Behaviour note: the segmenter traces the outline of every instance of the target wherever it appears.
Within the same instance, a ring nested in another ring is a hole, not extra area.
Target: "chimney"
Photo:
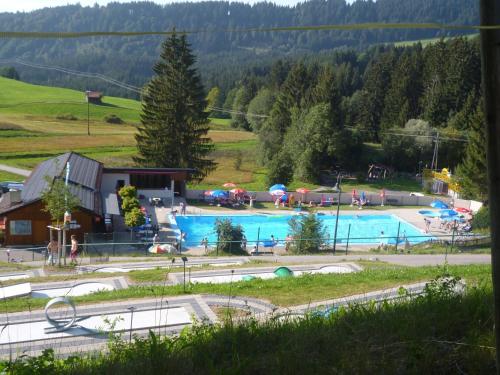
[[[21,191],[19,190],[10,190],[9,193],[11,205],[14,205],[22,202],[21,195]]]

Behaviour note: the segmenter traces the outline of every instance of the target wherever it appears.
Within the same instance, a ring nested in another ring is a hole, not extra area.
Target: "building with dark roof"
[[[90,103],[97,104],[102,104],[102,98],[103,96],[101,92],[95,91],[86,91],[85,93],[86,97],[86,101]]]
[[[41,198],[43,193],[50,185],[53,179],[66,179],[66,167],[69,162],[69,171],[68,182],[69,190],[80,200],[80,206],[72,214],[72,218],[80,227],[76,229],[72,229],[70,234],[75,234],[82,241],[85,233],[106,231],[104,224],[106,218],[106,222],[115,215],[120,215],[117,192],[122,186],[132,185],[137,188],[139,197],[146,199],[153,197],[158,197],[167,200],[175,195],[185,196],[185,183],[189,175],[195,170],[179,168],[105,168],[102,163],[79,154],[73,152],[69,152],[43,162],[35,168],[25,182],[22,191],[12,191],[3,195],[0,201],[0,230],[4,230],[4,245],[24,245],[41,244],[47,242],[49,238],[49,231],[47,227],[51,224],[50,215],[44,211],[44,205]]]

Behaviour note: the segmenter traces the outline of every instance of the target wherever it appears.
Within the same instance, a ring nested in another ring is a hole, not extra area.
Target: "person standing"
[[[186,203],[182,202],[180,203],[181,211],[181,215],[186,215]]]
[[[72,263],[76,263],[76,259],[78,250],[78,242],[76,238],[76,235],[71,235],[71,243],[70,258]]]
[[[47,264],[50,265],[54,265],[55,261],[55,257],[57,256],[58,250],[59,245],[57,240],[52,239],[47,246],[48,255]]]
[[[430,226],[431,222],[428,218],[424,218],[425,226],[425,233],[428,233],[430,229]]]

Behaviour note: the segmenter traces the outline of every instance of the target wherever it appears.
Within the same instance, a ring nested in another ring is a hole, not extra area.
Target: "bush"
[[[145,224],[145,219],[144,215],[139,208],[135,207],[137,208],[133,208],[125,213],[125,220],[124,218],[125,224],[129,227],[135,227],[140,226]]]
[[[74,115],[72,114],[61,114],[56,116],[56,119],[61,120],[67,120],[74,121],[79,119]]]
[[[289,221],[290,230],[293,240],[289,248],[291,252],[299,254],[302,253],[312,253],[319,252],[324,243],[325,233],[325,229],[321,221],[313,213],[312,214],[300,216],[300,218],[294,217]]]
[[[241,150],[237,150],[234,161],[234,168],[238,171],[240,171],[242,163],[242,152]]]
[[[135,187],[130,185],[128,185],[121,188],[118,193],[120,197],[124,200],[128,198],[136,198],[137,196],[137,191]]]
[[[230,219],[217,219],[215,223],[215,230],[218,236],[219,243],[218,246],[218,250],[224,252],[232,254],[247,254],[243,247],[244,235],[244,230],[240,225],[234,226]]]
[[[113,124],[123,124],[124,122],[121,118],[114,114],[109,114],[104,117],[105,122]]]
[[[138,200],[136,199],[138,198],[127,198],[122,201],[122,205],[121,207],[124,212],[128,212],[134,209],[139,209],[140,205]]]
[[[485,229],[490,227],[490,221],[489,208],[488,206],[484,206],[480,208],[480,209],[473,218],[472,223],[473,228],[478,229]]]

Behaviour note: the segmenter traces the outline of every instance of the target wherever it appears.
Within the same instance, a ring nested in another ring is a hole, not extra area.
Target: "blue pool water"
[[[215,219],[230,219],[234,225],[241,225],[249,244],[253,241],[270,239],[272,234],[278,240],[283,241],[289,233],[289,220],[294,216],[288,215],[218,215],[208,216],[177,216],[176,219],[179,229],[186,234],[185,245],[190,246],[198,246],[204,237],[208,237],[209,242],[215,242],[217,238],[214,228]],[[400,222],[400,238],[406,236],[411,243],[419,243],[433,238],[426,235],[417,228],[393,215],[340,215],[337,236],[339,242],[346,242],[350,223],[349,243],[362,244],[378,244],[382,242],[391,243],[390,239],[382,239],[381,231],[385,232],[383,237],[394,237],[393,244],[398,232],[398,226]],[[336,215],[318,215],[324,226],[327,235],[333,240]]]

